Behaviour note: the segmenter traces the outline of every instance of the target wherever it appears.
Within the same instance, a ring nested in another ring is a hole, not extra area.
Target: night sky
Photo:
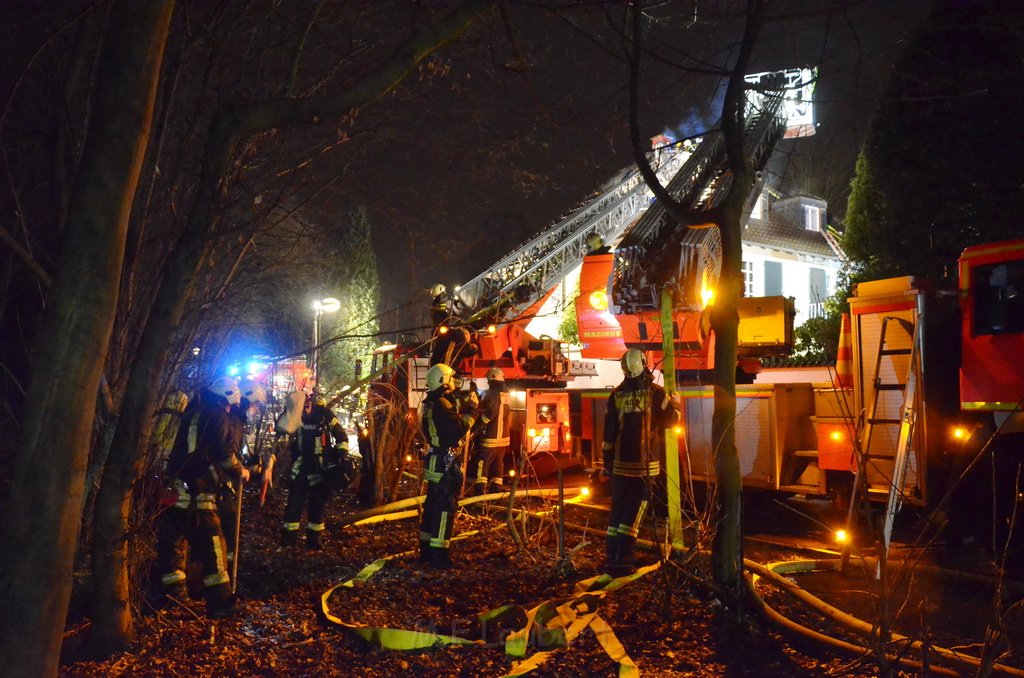
[[[615,45],[598,44],[591,35],[608,36],[598,8],[570,15],[587,30],[538,11],[519,8],[509,12],[509,26],[482,25],[464,42],[441,54],[459,91],[442,84],[421,93],[419,83],[409,83],[410,96],[419,103],[409,129],[417,133],[372,162],[372,174],[389,187],[389,201],[371,206],[378,245],[386,303],[400,303],[421,294],[434,282],[457,283],[477,275],[509,250],[559,219],[631,163],[626,112],[628,74]],[[820,79],[815,94],[819,126],[815,137],[780,143],[770,168],[773,180],[791,192],[805,191],[829,200],[834,211],[842,215],[858,147],[867,127],[875,98],[906,34],[929,2],[793,3],[794,13],[777,4],[779,19],[768,24],[758,45],[755,71],[805,66],[818,66]],[[644,136],[667,132],[683,138],[715,125],[719,96],[713,90],[716,79],[685,72],[667,64],[653,64],[642,74]],[[675,27],[659,36],[674,41],[662,50],[680,59],[684,49],[699,53],[710,63],[723,64],[740,17],[726,25],[711,19],[709,8],[689,29]],[[409,246],[409,268],[394,276],[396,244]],[[514,33],[521,60],[514,60],[506,37]]]
[[[510,1],[477,22],[469,32],[433,55],[395,90],[346,119],[261,135],[240,153],[242,172],[228,207],[228,220],[255,217],[269,204],[324,233],[344,229],[351,210],[364,206],[371,219],[385,308],[426,300],[426,290],[436,281],[451,285],[474,277],[507,252],[562,217],[631,164],[627,113],[628,70],[622,53],[622,2],[528,4]],[[299,35],[305,40],[291,95],[313,96],[348,86],[388,56],[414,23],[428,23],[453,2],[340,2],[322,4],[179,3],[179,21],[167,54],[180,59],[171,125],[181,149],[166,142],[154,193],[144,199],[170,221],[184,216],[204,126],[192,109],[281,95]],[[869,122],[875,98],[902,43],[930,5],[923,0],[851,2],[817,0],[775,2],[755,52],[754,71],[810,66],[820,69],[816,100],[819,126],[815,137],[779,144],[770,168],[773,183],[828,199],[835,213],[842,214],[858,147]],[[25,212],[32,228],[55,221],[48,155],[69,142],[56,132],[66,119],[80,120],[84,98],[59,91],[76,68],[69,58],[79,38],[99,29],[93,2],[5,3],[2,42],[3,140],[21,203],[5,194],[0,205],[6,215]],[[669,132],[681,137],[700,133],[717,121],[721,78],[704,74],[731,63],[745,2],[712,2],[645,3],[652,22],[648,47],[659,56],[644,63],[641,86],[643,136]],[[48,233],[34,233],[35,256],[50,269]],[[259,266],[272,267],[265,239],[256,243]],[[147,233],[166,234],[157,220]]]

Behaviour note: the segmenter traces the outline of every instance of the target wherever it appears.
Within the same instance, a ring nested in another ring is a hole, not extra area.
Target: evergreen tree
[[[912,274],[938,280],[954,276],[957,257],[967,245],[1018,236],[1024,232],[1019,216],[1024,208],[1024,144],[1008,125],[1024,108],[1024,73],[1018,61],[1024,45],[1024,7],[1020,3],[943,0],[938,5],[901,58],[877,110],[859,160],[849,202],[844,249],[858,265],[857,279]]]
[[[343,232],[334,257],[337,264],[333,273],[331,289],[337,289],[342,308],[325,323],[321,342],[330,344],[324,349],[321,361],[321,382],[327,390],[336,390],[367,375],[373,350],[376,346],[379,329],[378,315],[379,283],[377,264],[372,242],[371,225],[365,208],[359,207],[351,213],[349,226]]]

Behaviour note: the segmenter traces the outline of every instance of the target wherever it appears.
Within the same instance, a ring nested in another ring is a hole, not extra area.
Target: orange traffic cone
[[[850,319],[849,313],[843,313],[841,319],[841,327],[837,351],[836,367],[837,381],[838,385],[843,388],[853,388],[852,341]]]

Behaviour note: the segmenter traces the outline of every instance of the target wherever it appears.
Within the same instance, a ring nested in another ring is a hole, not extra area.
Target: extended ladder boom
[[[625,253],[616,269],[616,294],[620,286],[627,297],[645,284],[656,281],[623,278],[625,287],[619,284],[620,271],[634,262],[656,264],[659,278],[677,265],[679,244],[684,243],[683,259],[687,257],[686,239],[695,238],[707,250],[707,239],[717,238],[717,229],[707,229],[694,237],[668,220],[666,212],[657,202],[648,209],[651,193],[638,170],[629,171],[622,180],[579,207],[567,217],[519,247],[472,280],[460,286],[454,294],[471,322],[486,319],[490,322],[508,321],[520,314],[563,280],[587,256],[587,237],[596,234],[609,246],[624,236]],[[682,203],[696,208],[718,204],[732,182],[721,132],[713,132],[698,140],[695,146],[679,144],[658,156],[653,164],[659,179]],[[768,89],[754,87],[746,94],[747,124],[745,151],[751,166],[758,172],[765,166],[776,142],[787,131],[784,100],[809,95],[808,72],[794,70],[748,76],[750,83],[769,83]],[[717,278],[721,254],[714,250],[702,265],[711,265]],[[650,301],[657,303],[657,295]]]
[[[632,169],[621,181],[585,203],[559,222],[516,249],[479,275],[458,288],[456,295],[463,306],[472,314],[504,304],[501,309],[502,319],[509,319],[520,313],[542,295],[561,281],[585,257],[587,238],[596,233],[606,243],[615,242],[648,204],[650,193],[638,170]],[[687,156],[684,152],[668,153],[657,169],[660,180],[668,180],[682,167]]]
[[[679,280],[685,284],[681,301],[695,308],[701,308],[701,284],[707,278],[717,280],[721,265],[721,243],[718,228],[691,229],[685,224],[679,224],[660,203],[655,203],[625,236],[617,252],[613,289],[614,304],[626,312],[658,308],[660,288],[666,281]],[[717,130],[707,136],[666,189],[674,198],[689,209],[698,210],[714,207],[721,202],[732,183],[732,174],[729,169],[723,134]],[[760,98],[761,108],[749,107],[744,148],[748,161],[755,172],[761,171],[767,163],[775,144],[785,134],[786,124],[782,96]]]

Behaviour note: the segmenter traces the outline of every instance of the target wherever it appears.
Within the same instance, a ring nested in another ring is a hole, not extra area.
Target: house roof
[[[770,248],[834,259],[838,258],[825,239],[822,233],[805,229],[802,225],[791,220],[773,210],[770,214],[768,220],[750,218],[744,228],[743,239],[744,244],[758,245]]]

